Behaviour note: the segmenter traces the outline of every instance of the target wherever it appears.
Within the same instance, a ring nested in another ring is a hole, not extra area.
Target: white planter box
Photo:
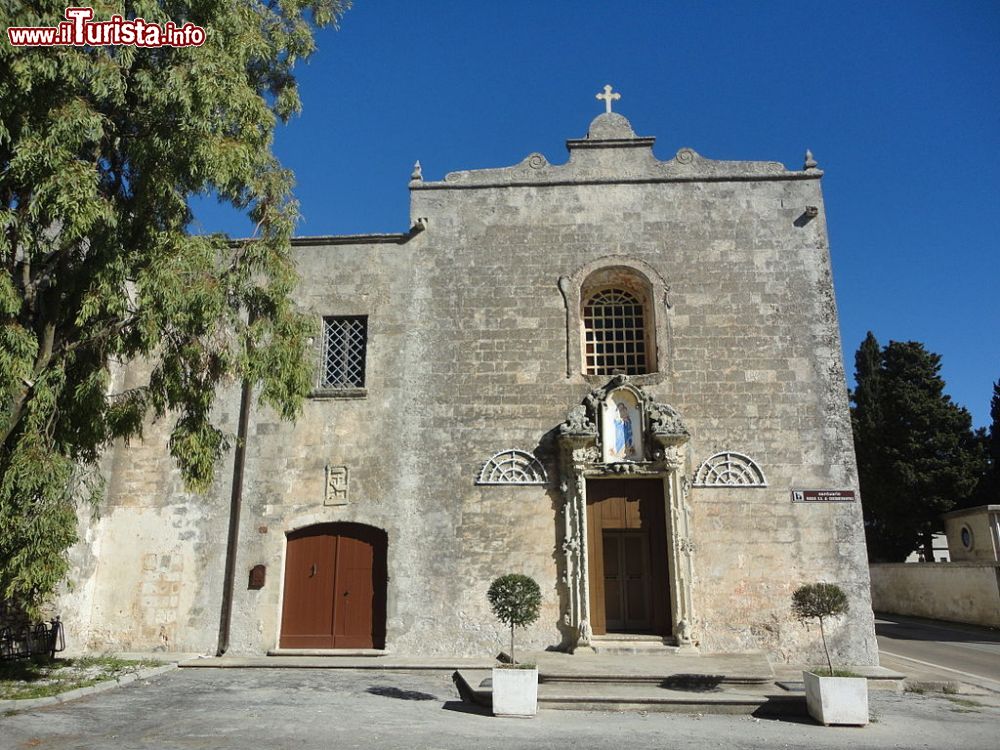
[[[808,712],[810,716],[823,725],[868,725],[869,719],[867,682],[866,678],[840,677],[823,677],[810,672],[803,672]]]
[[[538,669],[494,668],[492,672],[492,695],[493,715],[498,716],[510,716],[527,717],[534,716],[537,710]]]

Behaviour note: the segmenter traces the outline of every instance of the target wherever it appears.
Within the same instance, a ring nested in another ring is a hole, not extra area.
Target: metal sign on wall
[[[793,489],[791,493],[792,502],[854,502],[856,498],[854,490],[813,490]]]

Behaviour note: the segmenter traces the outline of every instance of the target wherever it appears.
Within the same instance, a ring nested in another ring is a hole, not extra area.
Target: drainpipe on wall
[[[223,656],[229,647],[233,596],[235,581],[235,571],[238,546],[248,426],[252,393],[252,384],[248,381],[244,381],[241,393],[241,401],[236,444],[234,458],[231,499],[222,603],[218,641],[217,656]]]

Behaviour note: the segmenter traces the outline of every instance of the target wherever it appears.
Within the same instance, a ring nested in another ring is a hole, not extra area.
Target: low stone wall
[[[883,563],[870,565],[872,603],[874,611],[915,616],[987,626],[1000,627],[1000,562],[947,562],[943,563]]]

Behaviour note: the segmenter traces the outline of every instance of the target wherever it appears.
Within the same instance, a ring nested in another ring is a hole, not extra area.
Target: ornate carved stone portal
[[[630,382],[628,376],[616,375],[604,387],[592,391],[581,404],[572,408],[558,431],[564,530],[562,548],[564,559],[564,581],[568,594],[562,620],[570,632],[571,648],[590,646],[592,636],[587,537],[587,479],[623,475],[646,478],[661,478],[664,486],[669,589],[656,595],[669,597],[671,614],[671,635],[681,647],[697,644],[697,620],[691,603],[695,545],[691,537],[690,509],[688,501],[689,447],[690,435],[679,414],[670,406],[656,402],[641,388]]]

